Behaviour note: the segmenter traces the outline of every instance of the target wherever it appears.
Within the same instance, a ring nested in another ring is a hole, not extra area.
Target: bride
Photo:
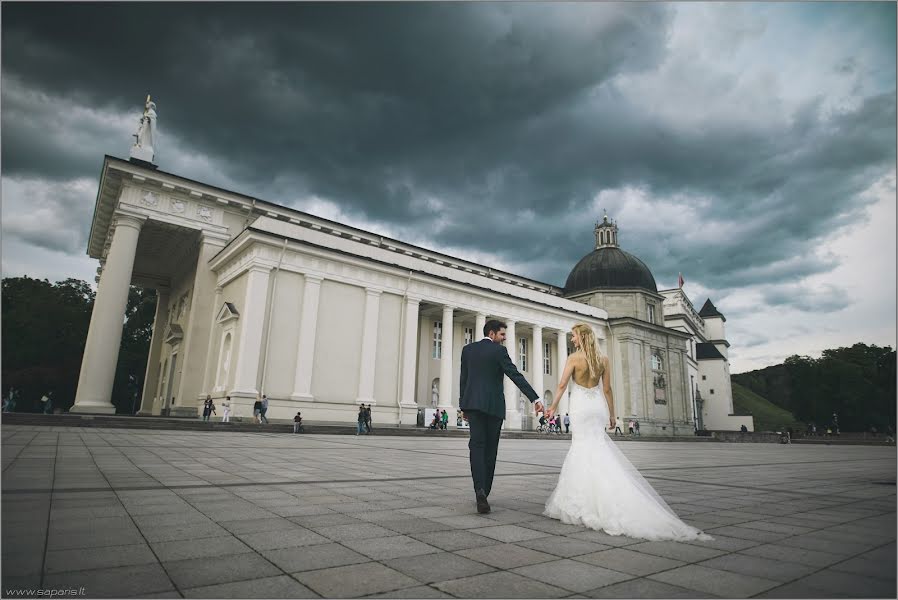
[[[606,433],[606,427],[615,428],[615,415],[608,358],[599,352],[592,328],[586,324],[577,324],[572,329],[572,339],[577,351],[570,355],[561,376],[549,414],[554,414],[569,382],[571,386],[570,415],[573,428],[571,447],[564,461],[557,485],[546,504],[545,515],[568,524],[581,525],[610,534],[653,540],[709,540],[713,538],[680,520],[677,516],[616,446]]]

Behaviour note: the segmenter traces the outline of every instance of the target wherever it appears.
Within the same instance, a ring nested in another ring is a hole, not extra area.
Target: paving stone
[[[141,533],[148,542],[157,542],[215,537],[220,537],[228,535],[228,531],[217,524],[210,521],[209,522],[192,525],[170,525],[162,527],[157,527],[149,526],[145,529],[141,529]]]
[[[272,518],[258,518],[235,520],[221,521],[219,525],[234,534],[253,533],[283,530],[293,528],[296,524],[288,519],[277,517]]]
[[[572,592],[581,593],[607,585],[621,582],[633,578],[632,575],[568,559],[563,559],[514,569],[511,571]]]
[[[623,547],[638,543],[644,542],[644,540],[622,536],[613,536],[601,531],[588,530],[570,534],[567,537],[599,543],[607,546],[618,547]]]
[[[649,579],[639,578],[607,586],[587,592],[583,597],[594,598],[659,598],[663,599],[670,598],[717,598],[714,595],[688,589]]]
[[[742,598],[752,596],[771,588],[780,585],[777,581],[693,565],[688,565],[648,576],[650,579],[727,598]]]
[[[555,556],[513,544],[501,544],[482,547],[478,547],[455,551],[460,555],[489,565],[501,569],[509,569],[554,560]]]
[[[362,520],[353,516],[341,513],[329,512],[331,513],[312,515],[294,516],[288,517],[289,521],[304,527],[313,529],[320,527],[363,523]]]
[[[438,589],[454,596],[462,598],[557,598],[569,595],[567,591],[521,575],[507,571],[501,571],[469,577],[451,580],[433,584]]]
[[[500,542],[492,538],[480,535],[469,530],[450,530],[448,531],[443,531],[420,533],[414,533],[409,536],[413,538],[430,545],[444,550],[451,551],[480,547],[499,544]]]
[[[733,552],[761,545],[761,542],[729,537],[721,535],[715,535],[712,540],[692,540],[684,542],[693,545],[708,548]]]
[[[390,530],[375,524],[358,522],[359,523],[341,525],[327,526],[314,528],[313,531],[333,541],[342,541],[391,536],[395,534]]]
[[[295,573],[293,577],[320,595],[327,598],[351,598],[403,589],[421,585],[417,581],[395,570],[375,562]]]
[[[370,538],[344,541],[344,545],[373,559],[382,561],[393,558],[404,557],[440,552],[440,549],[406,536],[393,536],[391,537]]]
[[[419,518],[420,519],[383,522],[382,526],[397,533],[406,534],[412,534],[434,532],[461,531],[463,530],[456,530],[447,525],[429,519]]]
[[[453,598],[453,597],[434,588],[429,586],[420,586],[416,587],[412,587],[385,593],[366,596],[366,598],[395,598],[400,599],[404,598],[413,599],[444,598]]]
[[[264,550],[329,543],[329,539],[310,530],[297,527],[283,530],[235,534],[240,540],[257,551]]]
[[[273,550],[265,550],[261,552],[264,557],[288,573],[368,562],[369,558],[365,556],[336,543],[330,543],[310,546],[286,548]]]
[[[210,558],[200,558],[167,562],[162,563],[169,575],[179,589],[208,586],[244,580],[275,576],[283,574],[279,569],[259,555],[254,553],[242,553],[244,554],[227,555]]]
[[[213,557],[251,552],[251,548],[236,538],[229,536],[205,538],[190,540],[182,540],[163,542],[155,542],[151,543],[152,548],[160,561],[165,562],[205,557]]]
[[[633,551],[625,548],[614,548],[611,549],[575,557],[575,560],[632,575],[643,576],[685,565],[685,562]]]
[[[483,527],[472,530],[474,533],[503,542],[508,543],[547,537],[549,534],[542,532],[515,525],[498,525],[500,526]]]
[[[709,559],[726,553],[720,550],[670,541],[648,541],[626,546],[630,550],[645,553],[690,563]]]
[[[729,554],[698,563],[700,566],[730,571],[737,573],[770,579],[782,582],[789,582],[814,572],[818,568],[791,562],[741,554]]]
[[[318,598],[319,596],[294,579],[285,575],[250,580],[186,589],[182,591],[185,598]]]
[[[433,554],[405,557],[384,561],[384,564],[417,580],[424,583],[431,583],[439,581],[444,581],[450,578],[460,578],[494,571],[495,569],[482,563],[468,559],[453,553],[442,552]]]
[[[782,539],[776,543],[786,546],[814,550],[846,556],[859,554],[868,551],[872,549],[873,544],[856,544],[833,540],[829,540],[809,535],[804,535]]]
[[[161,592],[175,589],[171,581],[160,564],[150,564],[103,569],[87,570],[49,574],[44,577],[43,587],[48,589],[75,588],[83,588],[86,597],[120,597],[142,595],[146,593]]]
[[[772,544],[766,544],[742,550],[738,553],[771,559],[787,561],[819,568],[828,566],[846,559],[841,555],[795,547]]]
[[[65,550],[51,550],[46,553],[45,572],[52,573],[88,570],[154,563],[158,562],[150,548],[144,542],[139,544],[93,548],[84,548]]]

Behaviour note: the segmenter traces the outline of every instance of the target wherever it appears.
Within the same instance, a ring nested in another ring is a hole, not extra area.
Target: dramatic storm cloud
[[[657,4],[653,3],[214,3],[6,4],[2,6],[2,118],[3,274],[59,278],[74,276],[92,280],[96,265],[84,255],[102,155],[127,156],[146,92],[153,93],[159,112],[158,164],[163,169],[558,285],[593,244],[592,224],[606,210],[620,225],[622,247],[648,263],[661,287],[672,287],[681,271],[697,308],[708,295],[728,318],[734,372],[764,366],[787,356],[858,341],[895,345],[895,5],[886,3]]]

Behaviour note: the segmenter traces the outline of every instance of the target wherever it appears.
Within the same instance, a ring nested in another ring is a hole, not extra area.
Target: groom
[[[470,462],[478,513],[484,514],[491,512],[487,498],[490,492],[495,469],[499,438],[506,410],[503,388],[503,376],[507,375],[535,406],[537,413],[543,409],[542,402],[538,401],[539,396],[528,383],[512,362],[506,349],[502,344],[506,339],[506,324],[497,320],[488,320],[483,329],[484,337],[481,341],[464,346],[461,356],[460,397],[459,405],[470,425],[470,438],[469,442]]]

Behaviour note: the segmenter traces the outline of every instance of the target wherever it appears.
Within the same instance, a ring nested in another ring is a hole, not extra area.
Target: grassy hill
[[[764,398],[736,382],[732,382],[733,401],[735,414],[751,414],[754,418],[754,431],[777,431],[790,426],[797,429],[803,429],[804,425],[798,424],[791,413],[775,405]]]

